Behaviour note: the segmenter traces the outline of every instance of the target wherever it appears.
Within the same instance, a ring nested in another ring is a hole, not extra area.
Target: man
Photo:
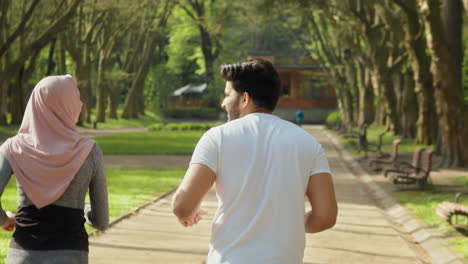
[[[278,74],[270,63],[259,58],[245,62],[221,65],[221,75],[226,80],[225,95],[222,106],[227,112],[229,122],[225,124],[211,129],[205,133],[198,143],[184,179],[173,198],[173,211],[183,226],[190,226],[196,224],[206,212],[199,208],[203,197],[214,184],[218,199],[218,209],[213,219],[212,234],[207,263],[228,263],[232,264],[261,263],[302,263],[305,241],[305,232],[312,233],[319,232],[332,227],[336,222],[337,208],[332,180],[327,160],[319,143],[307,132],[295,125],[271,114],[279,98],[280,82]],[[312,211],[305,213],[305,195],[312,206]]]

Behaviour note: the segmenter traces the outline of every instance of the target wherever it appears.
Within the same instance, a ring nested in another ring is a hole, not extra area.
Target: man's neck
[[[257,113],[272,114],[272,111],[270,110],[266,110],[268,109],[257,107],[259,108],[255,108],[248,110],[250,111],[244,111],[246,112],[242,114],[241,117],[245,116],[252,113]]]

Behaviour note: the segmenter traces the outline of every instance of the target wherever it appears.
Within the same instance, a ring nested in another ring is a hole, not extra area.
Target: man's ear
[[[243,106],[245,106],[249,104],[252,99],[248,93],[246,92],[244,92],[242,96],[243,98],[242,97],[242,102]]]

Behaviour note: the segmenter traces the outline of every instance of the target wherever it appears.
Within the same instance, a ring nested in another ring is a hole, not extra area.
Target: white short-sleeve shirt
[[[310,176],[323,172],[330,173],[328,162],[321,146],[314,137],[301,128],[274,115],[259,113],[253,113],[207,131],[199,141],[192,157],[191,164],[202,164],[212,169],[216,174],[215,187],[218,199],[218,209],[214,217],[212,228],[212,235],[209,248],[208,263],[302,263],[305,241],[304,219],[305,195]]]

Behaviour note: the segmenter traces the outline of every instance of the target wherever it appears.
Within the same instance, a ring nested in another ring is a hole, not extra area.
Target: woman
[[[2,194],[12,174],[16,176],[19,197],[18,202],[19,207],[16,215],[6,212],[0,207],[0,224],[4,230],[11,231],[16,229],[11,240],[6,263],[88,263],[88,237],[84,227],[85,221],[99,230],[108,228],[108,210],[107,187],[103,166],[102,152],[94,141],[81,137],[75,128],[82,106],[79,91],[71,75],[46,77],[39,82],[34,89],[27,105],[22,123],[17,135],[7,140],[0,148],[0,195]],[[85,207],[84,201],[89,187],[91,207]]]

